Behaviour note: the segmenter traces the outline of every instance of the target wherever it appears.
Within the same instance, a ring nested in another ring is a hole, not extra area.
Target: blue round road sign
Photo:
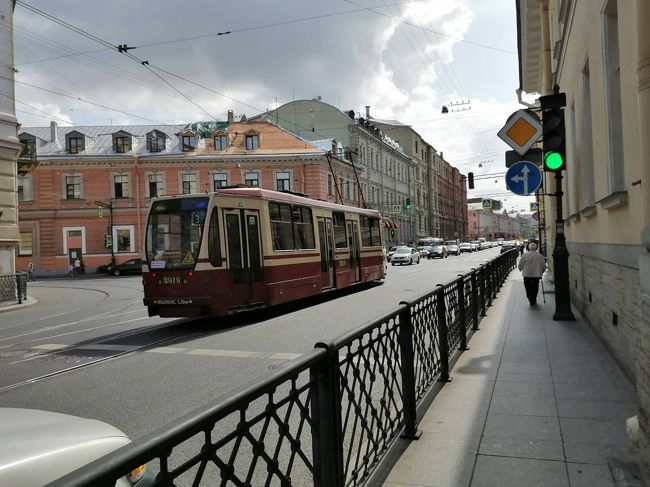
[[[541,184],[542,180],[542,173],[537,165],[528,161],[519,161],[509,168],[506,174],[506,185],[509,190],[518,195],[525,196],[535,192]]]

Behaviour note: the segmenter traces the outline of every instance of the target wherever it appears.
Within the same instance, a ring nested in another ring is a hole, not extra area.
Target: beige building
[[[13,57],[13,12],[14,2],[2,1],[0,5],[0,58],[0,92],[6,96],[0,96],[0,274],[11,274],[15,272],[15,257],[19,239],[18,224],[16,177],[17,175],[17,157],[22,147],[19,142],[17,135],[19,125],[15,116]]]
[[[563,184],[563,214],[569,258],[571,299],[574,309],[584,317],[636,385],[640,407],[638,416],[642,435],[642,466],[646,483],[650,484],[650,261],[650,73],[650,2],[646,0],[517,0],[521,88],[526,93],[551,94],[555,84],[566,94],[565,118],[567,137],[566,153],[567,167]],[[554,239],[556,208],[554,198],[546,198],[546,226],[550,250]],[[547,175],[547,191],[554,192],[555,182]]]

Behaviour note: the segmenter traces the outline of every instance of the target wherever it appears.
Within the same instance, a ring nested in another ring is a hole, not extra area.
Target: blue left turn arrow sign
[[[520,161],[509,168],[506,174],[506,185],[509,190],[518,195],[524,196],[535,192],[541,184],[542,178],[542,173],[537,165],[529,161]]]

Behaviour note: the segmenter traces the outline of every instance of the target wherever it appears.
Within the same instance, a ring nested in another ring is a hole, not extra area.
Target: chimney
[[[51,121],[50,128],[50,142],[57,142],[57,124],[55,121]]]
[[[370,117],[370,106],[365,106],[366,112],[366,119],[369,119]]]
[[[234,114],[232,110],[228,110],[227,114],[227,118],[228,124],[233,124],[234,120]]]

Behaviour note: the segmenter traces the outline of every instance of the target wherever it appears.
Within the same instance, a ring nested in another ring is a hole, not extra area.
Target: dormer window
[[[146,137],[147,150],[150,152],[160,152],[165,150],[166,146],[166,138],[164,134],[155,130],[148,133]]]
[[[259,134],[247,134],[245,137],[246,149],[249,150],[254,150],[259,148]]]
[[[182,150],[184,152],[188,152],[195,151],[197,147],[197,138],[195,132],[187,132],[181,134]]]
[[[77,154],[85,150],[85,139],[84,135],[76,131],[66,134],[66,151],[71,154]]]
[[[130,151],[132,143],[132,139],[131,135],[123,131],[113,134],[113,148],[114,152],[119,153],[126,153]]]
[[[226,133],[219,133],[214,135],[214,149],[217,150],[222,151],[227,149],[229,141],[228,138],[228,134]]]

